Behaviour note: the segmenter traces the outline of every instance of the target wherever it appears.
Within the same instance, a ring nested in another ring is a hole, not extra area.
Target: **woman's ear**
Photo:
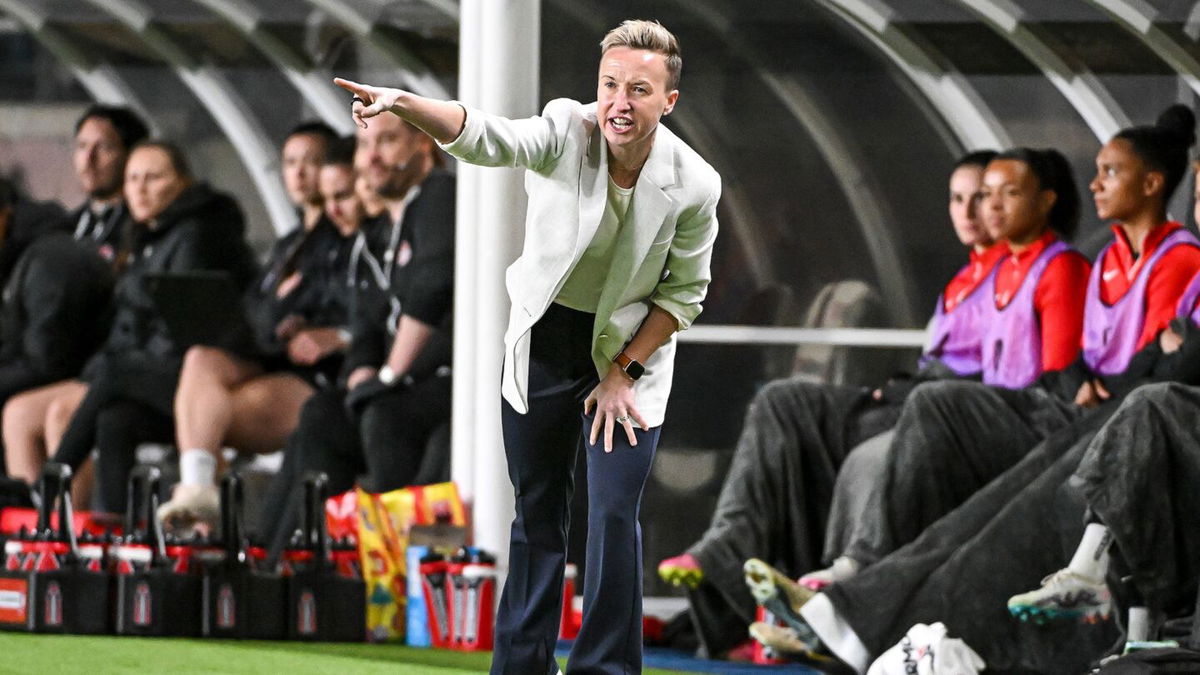
[[[1147,171],[1143,179],[1143,194],[1148,197],[1163,190],[1165,185],[1165,176],[1163,172],[1159,171]]]

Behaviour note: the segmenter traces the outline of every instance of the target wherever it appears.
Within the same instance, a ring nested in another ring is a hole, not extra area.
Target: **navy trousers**
[[[529,413],[522,416],[504,401],[502,420],[509,475],[515,490],[516,515],[512,526],[508,577],[500,603],[491,673],[495,675],[537,675],[557,672],[554,651],[560,619],[574,468],[580,444],[584,448],[587,465],[589,509],[583,597],[583,623],[568,660],[568,674],[624,674],[641,672],[642,622],[641,532],[638,517],[642,492],[652,464],[660,429],[636,430],[637,446],[630,446],[623,430],[616,429],[612,453],[604,453],[602,439],[594,446],[587,442],[593,417],[582,415],[583,402],[599,381],[589,355],[594,315],[553,305],[533,329],[529,381]]]

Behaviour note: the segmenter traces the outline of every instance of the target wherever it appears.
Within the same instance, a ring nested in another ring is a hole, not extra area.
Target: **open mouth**
[[[619,132],[625,132],[633,128],[633,122],[630,118],[620,117],[613,117],[615,118],[610,118],[609,123],[613,129]]]

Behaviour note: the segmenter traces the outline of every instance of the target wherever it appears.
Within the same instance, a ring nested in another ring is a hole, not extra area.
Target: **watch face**
[[[637,380],[644,374],[645,370],[644,366],[639,362],[635,360],[631,360],[625,371],[633,380]]]

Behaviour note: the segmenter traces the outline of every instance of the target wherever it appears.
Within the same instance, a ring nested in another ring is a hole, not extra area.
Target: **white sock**
[[[217,458],[207,450],[201,449],[188,449],[180,452],[180,483],[186,485],[215,485]]]
[[[1109,561],[1109,555],[1108,551],[1113,541],[1112,536],[1107,527],[1099,523],[1088,524],[1079,545],[1067,568],[1081,576],[1096,580],[1103,581],[1107,572]]]
[[[1146,641],[1154,639],[1155,636],[1150,634],[1151,628],[1151,615],[1150,610],[1146,607],[1137,606],[1129,608],[1127,630],[1127,641]]]

